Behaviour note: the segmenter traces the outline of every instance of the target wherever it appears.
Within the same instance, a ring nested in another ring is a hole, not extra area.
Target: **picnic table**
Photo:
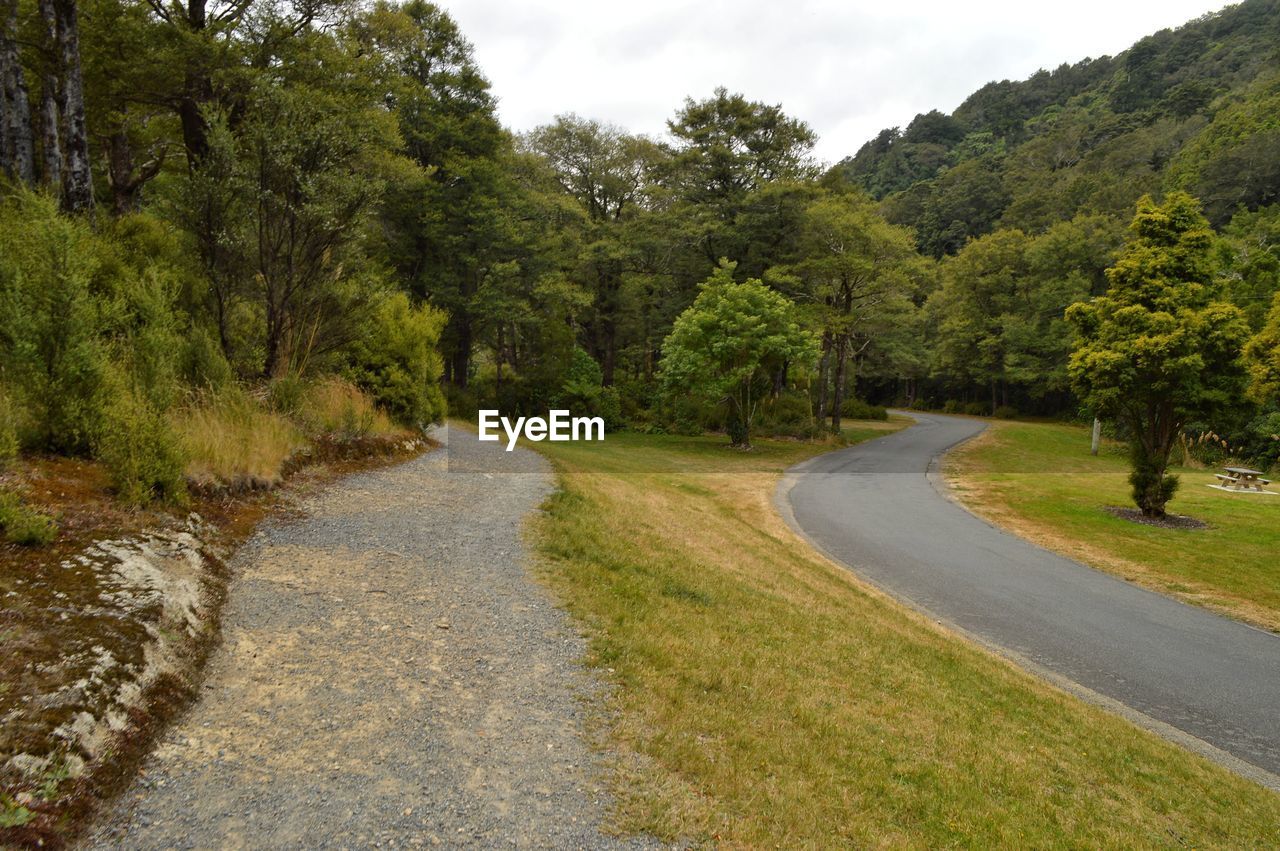
[[[1224,473],[1215,475],[1223,489],[1264,492],[1264,486],[1271,484],[1270,480],[1263,478],[1264,473],[1260,471],[1236,467],[1224,467]]]

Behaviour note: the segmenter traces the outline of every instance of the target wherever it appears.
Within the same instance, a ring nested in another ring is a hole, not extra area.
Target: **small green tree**
[[[1117,262],[1107,272],[1110,287],[1104,296],[1070,306],[1066,314],[1080,335],[1068,366],[1072,383],[1085,404],[1101,416],[1118,419],[1130,433],[1133,470],[1130,477],[1134,500],[1145,516],[1161,517],[1178,484],[1176,476],[1166,475],[1170,453],[1186,421],[1209,417],[1240,400],[1245,382],[1242,351],[1249,332],[1242,312],[1233,305],[1218,300],[1220,288],[1214,284],[1213,236],[1196,200],[1185,193],[1171,193],[1162,206],[1144,196],[1131,226],[1131,239]]]
[[[784,364],[811,365],[817,356],[814,336],[800,327],[793,302],[754,279],[736,284],[733,279],[735,264],[723,259],[690,307],[679,316],[664,343],[661,376],[668,394],[691,394],[730,405],[729,434],[734,446],[750,448],[750,427],[760,401],[768,392],[772,375]]]

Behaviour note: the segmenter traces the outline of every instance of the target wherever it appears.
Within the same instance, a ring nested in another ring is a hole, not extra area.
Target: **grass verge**
[[[1216,470],[1177,469],[1183,484],[1168,510],[1207,522],[1207,529],[1172,529],[1141,525],[1109,514],[1104,506],[1129,506],[1128,461],[1120,446],[1108,444],[1097,457],[1090,456],[1088,429],[1062,424],[996,422],[981,436],[950,454],[946,467],[947,478],[963,503],[984,518],[1036,543],[1149,588],[1280,633],[1280,496],[1231,494],[1209,488]]]
[[[790,531],[772,508],[772,494],[782,470],[821,448],[799,443],[760,441],[753,453],[732,452],[721,439],[622,435],[598,444],[539,444],[556,467],[562,487],[535,528],[547,580],[590,636],[591,661],[615,686],[602,717],[615,753],[620,829],[741,847],[824,847],[1273,846],[1280,842],[1280,797],[1096,708],[1066,696],[894,604],[809,548]],[[875,437],[882,427],[850,430],[851,439]]]

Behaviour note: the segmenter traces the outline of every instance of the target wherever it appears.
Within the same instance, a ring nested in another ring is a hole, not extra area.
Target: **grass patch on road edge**
[[[783,469],[821,449],[803,444],[761,440],[753,453],[729,451],[720,439],[613,435],[602,444],[542,444],[562,483],[535,530],[547,580],[590,636],[591,661],[615,687],[602,715],[617,761],[615,782],[620,829],[741,847],[1132,846],[1273,846],[1280,842],[1280,797],[1040,682],[871,591],[801,542],[772,510],[772,492]],[[865,428],[850,436],[865,439],[881,432]]]
[[[1215,482],[1213,470],[1177,468],[1182,484],[1168,511],[1205,521],[1209,528],[1197,530],[1162,528],[1133,523],[1104,511],[1106,506],[1131,506],[1127,456],[1118,444],[1107,444],[1096,458],[1089,453],[1089,430],[1065,424],[993,422],[985,433],[951,453],[946,464],[947,479],[964,505],[984,518],[1042,546],[1155,590],[1229,615],[1280,633],[1280,497],[1251,494],[1228,494],[1206,486]]]

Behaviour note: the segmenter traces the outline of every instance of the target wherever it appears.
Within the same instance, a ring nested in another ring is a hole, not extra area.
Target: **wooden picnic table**
[[[1262,478],[1263,472],[1246,468],[1234,467],[1224,467],[1225,474],[1214,474],[1222,486],[1230,489],[1246,491],[1252,490],[1263,491],[1264,486],[1270,484],[1270,480]]]

